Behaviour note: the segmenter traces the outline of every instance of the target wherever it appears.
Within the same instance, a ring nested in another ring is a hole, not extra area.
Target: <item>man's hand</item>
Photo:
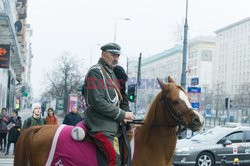
[[[129,121],[131,121],[135,119],[135,115],[131,112],[126,112],[125,115],[124,121],[125,123]]]

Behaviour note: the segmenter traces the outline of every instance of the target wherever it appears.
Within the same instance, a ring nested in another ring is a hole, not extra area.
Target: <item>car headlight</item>
[[[179,153],[188,152],[193,149],[195,148],[191,147],[184,147],[182,148],[178,148],[176,149],[176,153]]]

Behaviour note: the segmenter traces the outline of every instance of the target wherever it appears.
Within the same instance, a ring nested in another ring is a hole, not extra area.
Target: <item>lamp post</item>
[[[186,14],[184,28],[184,33],[183,48],[182,66],[181,84],[181,85],[185,90],[186,88],[186,64],[187,58],[186,60],[187,56],[187,41],[188,25],[187,21],[188,5],[188,0],[186,0]],[[186,138],[187,134],[187,130],[186,130],[180,133],[180,135],[181,137]]]
[[[132,19],[128,18],[116,18],[115,21],[115,25],[114,38],[114,43],[116,43],[116,34],[117,26],[117,22],[120,20],[127,20],[128,21]]]
[[[188,0],[186,0],[186,15],[184,27],[184,33],[183,48],[182,66],[181,84],[181,85],[185,90],[186,88],[186,65],[187,61],[186,63],[187,59],[187,41],[188,25],[187,21],[188,5]]]
[[[91,47],[90,60],[90,68],[92,64],[93,48],[94,46],[98,46],[102,44],[99,43],[94,43],[96,44],[92,44]]]
[[[129,63],[129,59],[127,55],[125,55],[126,57],[126,66],[127,68],[126,73],[128,76],[128,69]]]

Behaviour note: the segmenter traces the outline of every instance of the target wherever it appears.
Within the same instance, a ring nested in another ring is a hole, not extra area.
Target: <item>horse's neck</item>
[[[147,130],[143,130],[137,129],[139,130],[134,132],[136,132],[135,137],[136,142],[144,142],[144,146],[147,146],[148,143],[150,143],[149,147],[150,146],[158,146],[162,147],[164,146],[168,146],[174,143],[176,143],[177,138],[176,133],[176,129],[174,128],[169,127],[165,126],[156,126],[151,128]]]
[[[158,127],[160,126],[156,127],[151,127],[149,130],[151,131],[142,130],[144,131],[138,131],[135,135],[135,158],[133,158],[133,165],[138,166],[144,165],[147,166],[155,165],[170,166],[171,164],[171,160],[175,149],[177,137],[176,136],[175,128],[163,127],[164,126]],[[146,137],[148,138],[143,138]]]

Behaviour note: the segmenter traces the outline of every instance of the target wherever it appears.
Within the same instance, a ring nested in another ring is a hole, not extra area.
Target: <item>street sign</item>
[[[191,85],[198,85],[199,83],[199,78],[197,77],[193,78],[191,80]]]
[[[188,87],[188,93],[201,93],[201,87]]]
[[[193,108],[199,108],[200,106],[199,102],[192,102],[191,104]]]

